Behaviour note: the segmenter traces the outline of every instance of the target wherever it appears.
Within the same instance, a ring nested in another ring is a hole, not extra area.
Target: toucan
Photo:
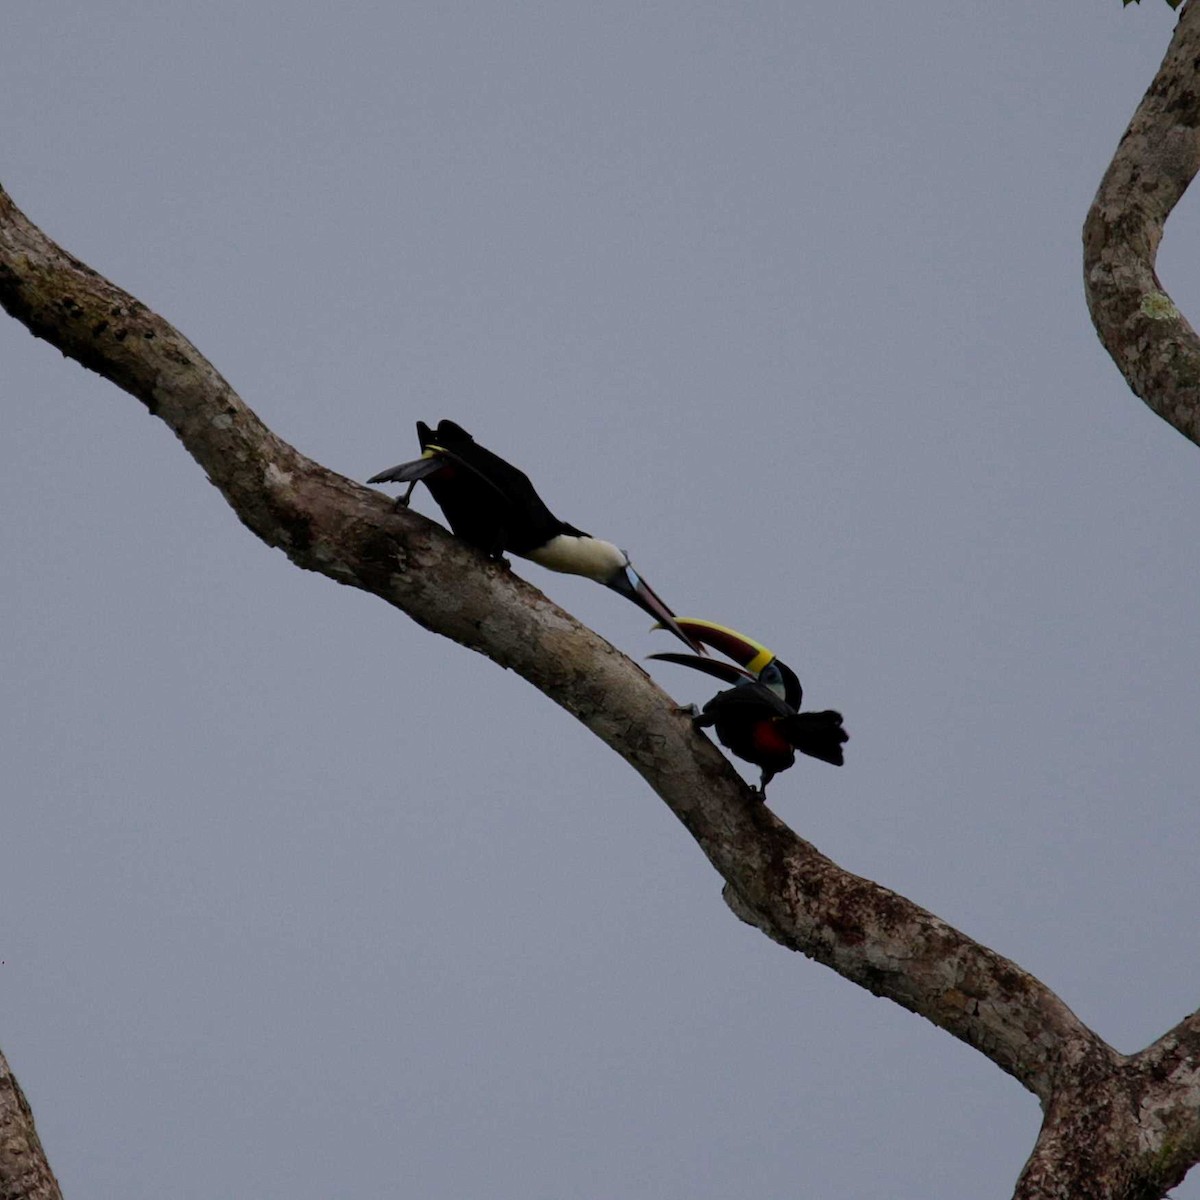
[[[484,551],[489,557],[502,562],[506,550],[555,571],[586,576],[626,596],[693,649],[704,654],[702,645],[678,626],[671,611],[634,569],[627,553],[612,543],[598,539],[554,517],[523,472],[480,444],[457,423],[443,418],[434,430],[421,420],[416,423],[422,457],[375,474],[367,483],[408,483],[407,491],[396,500],[396,508],[406,507],[416,482],[424,481],[455,534]]]
[[[649,658],[688,666],[735,685],[712,698],[700,711],[690,707],[696,728],[715,727],[719,741],[736,756],[761,768],[760,798],[765,799],[766,786],[775,775],[793,766],[796,750],[837,766],[844,765],[843,746],[848,739],[840,712],[798,712],[803,693],[797,675],[762,644],[725,626],[702,620],[679,617],[676,622],[688,636],[709,645],[735,661],[736,665],[712,658],[672,653],[653,654]]]

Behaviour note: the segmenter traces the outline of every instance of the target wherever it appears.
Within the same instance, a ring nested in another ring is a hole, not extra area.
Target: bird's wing
[[[476,479],[486,485],[498,499],[509,505],[513,504],[514,496],[512,490],[508,485],[509,481],[490,469],[491,464],[486,461],[475,461],[483,448],[475,444],[470,444],[468,453],[464,454],[450,449],[439,448],[439,456],[468,472]],[[514,468],[509,468],[523,478],[528,486],[528,480]],[[488,458],[497,458],[489,452],[484,451]],[[510,465],[504,462],[505,468]]]

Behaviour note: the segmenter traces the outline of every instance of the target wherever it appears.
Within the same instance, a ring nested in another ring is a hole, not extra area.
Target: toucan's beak
[[[728,627],[713,622],[695,618],[677,617],[676,622],[690,640],[698,641],[710,646],[739,664],[753,677],[757,677],[775,658],[774,652],[755,640]]]
[[[741,684],[755,681],[756,677],[749,672],[731,663],[725,663],[707,656],[702,657],[675,653],[659,653],[646,657],[653,660],[663,661],[690,667],[732,684]]]
[[[611,579],[607,582],[607,586],[631,600],[654,618],[663,627],[670,631],[693,650],[701,654],[705,653],[699,641],[686,633],[677,623],[673,613],[640,576],[631,564],[627,564]]]
[[[759,642],[728,627],[700,619],[677,617],[675,621],[687,636],[705,643],[738,663],[748,677],[763,683],[793,708],[798,709],[803,696],[802,688],[794,671],[775,656],[774,652]]]

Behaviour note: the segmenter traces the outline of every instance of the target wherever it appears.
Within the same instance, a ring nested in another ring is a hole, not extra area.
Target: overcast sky
[[[1094,337],[1081,295],[1079,226],[1111,152],[1165,50],[1174,18],[1163,2],[934,4],[480,3],[176,5],[80,1],[9,6],[0,43],[2,184],[48,234],[179,326],[281,437],[358,480],[415,454],[414,421],[451,417],[528,471],[560,517],[621,544],[669,605],[752,633],[799,671],[812,706],[840,708],[852,737],[844,770],[805,760],[770,786],[773,809],[844,866],[904,893],[1035,973],[1120,1051],[1141,1049],[1196,1006],[1200,950],[1199,554],[1200,452],[1134,400]],[[0,850],[0,1041],[31,1100],[49,1155],[69,1200],[322,1200],[351,1195],[493,1200],[728,1200],[729,1196],[947,1200],[1009,1194],[1040,1124],[1036,1100],[969,1047],[739,924],[721,903],[720,881],[667,809],[613,753],[517,677],[423,630],[377,600],[300,571],[248,534],[161,422],[6,319],[0,320],[1,701],[6,788]],[[631,655],[673,648],[636,608],[603,589],[520,562],[519,571]],[[1200,314],[1200,214],[1193,194],[1167,227],[1161,274],[1185,312]],[[713,693],[703,678],[666,666],[656,673],[683,703]]]

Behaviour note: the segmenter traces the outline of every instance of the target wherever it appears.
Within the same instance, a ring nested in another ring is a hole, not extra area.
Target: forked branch
[[[301,566],[377,595],[426,626],[514,670],[579,719],[638,770],[681,820],[737,897],[737,910],[782,943],[826,963],[848,978],[925,1016],[986,1054],[1044,1100],[1063,1065],[1111,1053],[1049,990],[1019,968],[887,889],[839,869],[764,808],[720,754],[640,668],[525,583],[413,511],[394,512],[387,498],[313,462],[270,432],[202,355],[168,322],[54,245],[0,192],[0,304],[34,333],[125,389],[170,426],[249,529]]]
[[[123,388],[169,425],[248,528],[299,566],[377,595],[434,632],[461,642],[519,674],[576,717],[635,768],[672,809],[725,880],[725,897],[736,913],[778,942],[832,967],[846,978],[925,1017],[977,1049],[1039,1097],[1046,1114],[1042,1134],[1018,1185],[1019,1197],[1146,1197],[1163,1195],[1200,1155],[1196,1020],[1190,1018],[1139,1056],[1124,1059],[1079,1021],[1053,992],[1020,968],[885,887],[847,873],[779,821],[641,669],[522,581],[413,512],[394,512],[387,499],[309,460],[266,428],[199,352],[171,325],[45,238],[0,189],[0,305],[40,337]],[[1143,106],[1162,113],[1124,141],[1087,224],[1089,304],[1118,336],[1112,353],[1141,396],[1194,440],[1200,441],[1196,337],[1163,294],[1152,269],[1162,222],[1196,169],[1179,165],[1195,155],[1196,93],[1179,82],[1200,58],[1189,0],[1171,51]],[[41,1193],[2,1189],[0,1200]]]

